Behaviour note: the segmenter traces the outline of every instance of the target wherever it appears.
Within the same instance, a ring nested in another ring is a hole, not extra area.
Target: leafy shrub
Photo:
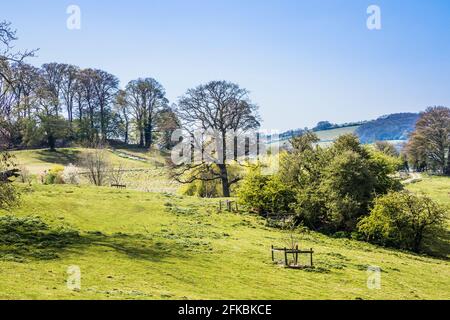
[[[261,214],[266,213],[285,213],[290,211],[290,204],[294,202],[295,193],[291,188],[280,180],[278,176],[266,176],[261,174],[259,166],[255,168],[252,168],[240,185],[237,192],[239,198],[239,202],[245,206]]]
[[[375,179],[371,172],[366,159],[354,151],[346,151],[341,154],[336,156],[324,170],[324,176],[321,182],[320,188],[326,200],[325,205],[328,214],[328,218],[336,231],[350,231],[355,228],[358,218],[367,213],[371,201],[374,188]]]
[[[401,192],[391,192],[388,194],[377,198],[369,216],[365,217],[359,222],[358,227],[359,232],[365,236],[368,241],[382,245],[395,247],[410,250],[417,252],[421,251],[423,243],[426,238],[433,237],[445,228],[445,224],[447,212],[445,208],[439,205],[425,195],[418,195],[405,191]]]
[[[356,136],[349,134],[341,136],[329,148],[323,148],[317,145],[318,139],[314,133],[308,132],[303,135],[295,138],[291,142],[293,149],[280,155],[280,169],[277,175],[269,176],[261,175],[258,168],[251,170],[241,184],[238,194],[240,202],[250,208],[260,213],[273,212],[287,212],[292,210],[297,214],[296,221],[312,229],[333,234],[340,231],[344,232],[349,236],[354,231],[360,218],[368,215],[376,195],[382,195],[392,191],[401,190],[402,186],[392,175],[402,164],[398,157],[394,157],[361,145]]]
[[[201,197],[204,198],[213,198],[220,197],[222,192],[221,191],[221,184],[217,181],[204,181],[198,180],[184,186],[182,192],[184,195]]]
[[[53,184],[63,184],[64,182],[63,177],[64,167],[59,165],[55,165],[45,174],[44,179],[44,184],[50,185]]]

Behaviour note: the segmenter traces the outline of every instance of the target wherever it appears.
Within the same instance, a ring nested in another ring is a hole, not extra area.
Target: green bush
[[[302,136],[294,138],[291,142],[293,149],[280,155],[280,169],[278,174],[269,177],[261,175],[258,168],[251,170],[242,183],[238,193],[240,202],[250,208],[260,213],[273,212],[285,212],[294,211],[296,215],[296,223],[302,223],[309,228],[332,234],[339,232],[344,232],[350,237],[351,233],[357,230],[357,222],[363,217],[368,215],[373,202],[377,195],[382,195],[392,191],[398,191],[402,189],[401,183],[392,177],[401,165],[399,158],[372,149],[360,144],[357,137],[351,134],[341,136],[330,147],[324,148],[317,145],[318,139],[313,133],[307,133]]]
[[[327,216],[330,223],[335,231],[345,231],[350,232],[355,229],[358,218],[364,215],[368,212],[370,204],[372,200],[375,182],[375,178],[372,173],[366,159],[359,154],[353,151],[345,151],[334,158],[324,170],[324,174],[320,187],[322,193],[326,200],[324,204],[327,212]]]
[[[268,213],[286,213],[290,211],[290,206],[295,200],[295,192],[287,185],[282,182],[278,176],[270,176],[262,175],[259,167],[251,168],[237,191],[239,202],[243,205],[261,214]]]
[[[221,188],[219,181],[204,181],[198,180],[186,185],[182,190],[183,195],[202,197],[203,198],[213,198],[220,197],[222,193]]]
[[[380,245],[389,246],[420,252],[422,248],[424,240],[431,237],[434,237],[444,229],[447,213],[446,209],[436,203],[428,197],[424,195],[418,195],[405,191],[400,192],[391,192],[388,194],[377,198],[369,216],[363,218],[358,225],[358,231],[365,236],[366,240]]]

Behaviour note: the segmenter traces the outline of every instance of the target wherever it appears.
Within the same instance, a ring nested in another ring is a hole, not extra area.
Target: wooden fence
[[[314,252],[312,248],[309,250],[299,250],[297,245],[295,249],[281,248],[276,248],[272,245],[271,249],[272,261],[272,262],[276,263],[275,258],[275,252],[283,252],[284,254],[284,266],[288,268],[298,268],[296,269],[305,268],[313,268],[313,254]],[[302,254],[308,254],[310,259],[309,260],[310,264],[308,265],[301,265],[299,262],[299,255]],[[292,255],[293,257],[293,264],[289,263],[289,260],[288,255]]]
[[[225,210],[229,212],[237,212],[239,211],[239,207],[237,202],[236,201],[226,200],[224,201],[219,201],[219,211],[221,211]]]

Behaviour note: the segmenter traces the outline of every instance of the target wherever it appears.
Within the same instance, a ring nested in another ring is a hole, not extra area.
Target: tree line
[[[120,89],[118,77],[106,71],[93,68],[80,68],[74,65],[53,62],[44,64],[38,68],[25,62],[26,58],[34,56],[34,52],[11,52],[13,42],[18,38],[9,23],[3,22],[0,25],[0,37],[3,51],[0,55],[0,132],[2,144],[12,147],[48,147],[53,150],[58,143],[63,144],[74,141],[82,143],[118,139],[126,143],[135,143],[142,147],[150,148],[155,142],[155,137],[160,137],[165,147],[170,143],[167,131],[172,131],[178,126],[176,117],[169,106],[164,87],[154,78],[140,78],[129,82],[124,89]]]

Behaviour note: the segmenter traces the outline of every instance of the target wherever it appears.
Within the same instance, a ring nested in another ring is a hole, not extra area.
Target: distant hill
[[[301,129],[289,130],[278,135],[280,141],[288,140],[294,137],[301,135],[307,131],[312,131],[318,135],[320,139],[325,141],[334,140],[338,136],[345,133],[352,133],[361,125],[368,121],[352,122],[341,124],[333,124],[328,121],[321,121],[312,129],[304,128],[306,129]]]
[[[395,140],[407,140],[410,133],[414,131],[416,123],[420,115],[416,113],[397,113],[399,114],[394,114],[383,116],[375,120],[364,123],[355,131],[362,143],[372,143],[376,141]]]
[[[284,145],[289,145],[289,139],[302,134],[307,130],[311,130],[318,135],[321,144],[329,144],[343,134],[352,133],[356,134],[364,144],[370,144],[379,141],[394,141],[397,143],[407,140],[410,133],[414,131],[416,123],[419,117],[419,113],[399,113],[382,116],[375,120],[354,122],[341,124],[333,124],[328,121],[320,121],[317,126],[312,129],[297,129],[284,132],[279,135],[279,140]]]

